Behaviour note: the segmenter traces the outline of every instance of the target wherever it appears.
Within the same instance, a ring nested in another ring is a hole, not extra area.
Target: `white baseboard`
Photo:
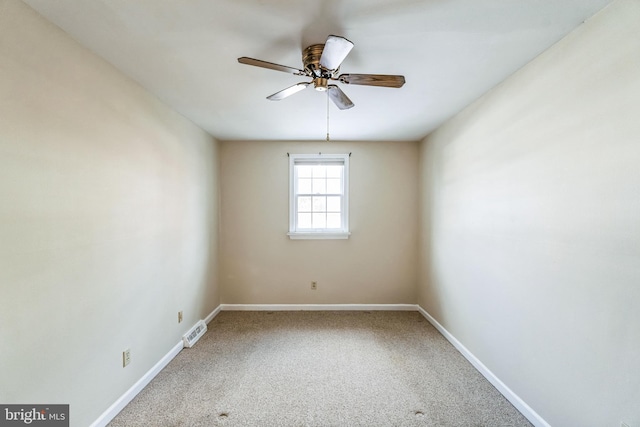
[[[183,343],[182,340],[177,344],[157,363],[139,380],[102,414],[90,427],[104,427],[123,409],[141,391],[183,348]]]
[[[185,346],[182,340],[177,344],[155,365],[100,416],[90,427],[104,427],[129,403],[157,375]],[[217,315],[221,310],[221,304],[208,315],[204,319],[205,323],[210,323]]]
[[[414,304],[221,304],[222,311],[416,311],[419,307]]]
[[[209,324],[220,312],[222,308],[222,305],[220,305],[214,309],[211,313],[204,318],[204,322],[207,324]]]
[[[427,312],[423,308],[418,305],[417,310],[446,338],[474,367],[516,408],[536,427],[551,427],[546,421],[507,386],[494,374],[474,355],[450,333],[434,318]]]

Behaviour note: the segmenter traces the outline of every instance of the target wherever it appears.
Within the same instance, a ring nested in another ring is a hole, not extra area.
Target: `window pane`
[[[328,213],[327,216],[327,223],[326,228],[341,228],[341,215],[338,213]]]
[[[319,179],[313,178],[313,183],[312,194],[325,194],[326,192],[326,179]]]
[[[314,229],[321,228],[326,228],[326,214],[324,213],[313,213],[312,215],[313,227]]]
[[[311,212],[311,197],[307,196],[306,197],[302,196],[298,198],[298,204],[297,208],[299,212]]]
[[[326,167],[326,173],[328,178],[341,178],[341,175],[343,166],[331,165],[330,165]]]
[[[331,194],[342,194],[341,190],[340,179],[327,179],[326,183],[327,181],[326,193]]]
[[[301,234],[314,233],[320,236],[324,233],[330,234],[348,230],[348,219],[346,215],[348,208],[348,177],[347,173],[349,160],[348,155],[341,154],[337,155],[304,154],[298,155],[289,155],[292,166],[289,178],[290,190],[289,204],[290,213],[293,217],[290,231],[292,238],[306,237],[308,236],[296,236],[297,232]]]
[[[310,229],[311,227],[311,214],[309,213],[298,213],[298,215],[297,228],[302,229]]]
[[[304,178],[306,179],[298,179],[298,186],[297,190],[298,194],[311,194],[312,179],[308,179]]]
[[[327,212],[341,212],[341,198],[339,197],[327,197],[326,208]]]
[[[313,198],[313,212],[325,212],[326,210],[326,197],[322,196],[321,197],[315,196]]]
[[[315,165],[313,166],[312,167],[313,172],[313,177],[316,178],[322,178],[326,177],[326,166],[322,165]]]
[[[308,165],[298,165],[296,166],[297,170],[297,173],[298,177],[304,177],[311,178],[312,174],[312,166]]]

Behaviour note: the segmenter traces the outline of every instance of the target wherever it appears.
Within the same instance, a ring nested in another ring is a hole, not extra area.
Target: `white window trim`
[[[289,232],[287,233],[290,239],[294,240],[303,239],[330,239],[334,240],[343,239],[348,239],[350,235],[349,226],[349,154],[289,154]],[[343,229],[339,230],[327,229],[315,231],[303,230],[305,231],[296,231],[296,187],[295,172],[294,168],[296,161],[301,160],[317,160],[322,162],[333,161],[338,161],[343,163],[343,187],[342,208],[341,212]]]

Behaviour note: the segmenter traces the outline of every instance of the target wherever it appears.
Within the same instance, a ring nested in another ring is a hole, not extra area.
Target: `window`
[[[290,164],[290,227],[288,235],[293,239],[347,239],[349,235],[348,216],[348,192],[349,154],[289,154]]]

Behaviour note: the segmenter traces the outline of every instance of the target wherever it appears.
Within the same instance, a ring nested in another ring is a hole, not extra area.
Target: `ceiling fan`
[[[330,35],[324,44],[315,44],[304,49],[302,56],[303,68],[302,70],[261,60],[245,57],[238,58],[239,63],[261,67],[289,73],[296,75],[310,77],[312,81],[299,83],[268,96],[267,99],[275,101],[283,99],[300,91],[312,85],[318,91],[325,91],[338,108],[342,110],[354,107],[353,103],[337,85],[328,83],[332,81],[338,81],[344,84],[349,84],[398,88],[402,87],[406,81],[403,75],[363,74],[338,74],[340,65],[354,46],[352,42],[343,37]]]

